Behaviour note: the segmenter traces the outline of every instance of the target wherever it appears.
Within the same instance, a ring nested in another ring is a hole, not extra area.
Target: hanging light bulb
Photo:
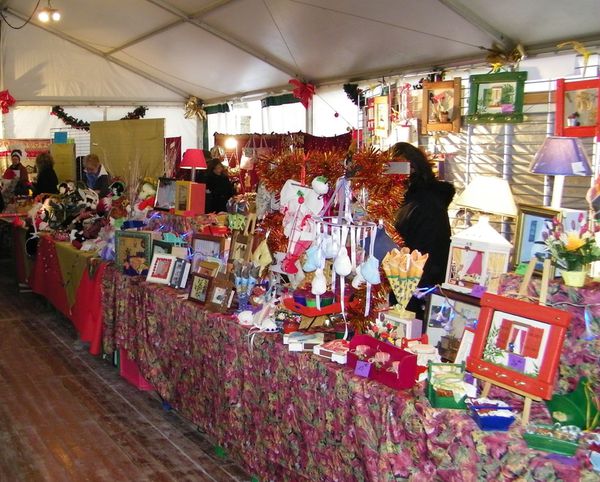
[[[38,14],[38,20],[41,22],[46,23],[51,20],[56,22],[61,19],[61,15],[58,9],[53,8],[49,0],[47,1],[47,6],[43,8]]]

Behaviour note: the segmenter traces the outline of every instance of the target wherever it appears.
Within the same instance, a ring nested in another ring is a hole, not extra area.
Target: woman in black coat
[[[52,155],[49,153],[42,153],[37,156],[36,159],[37,178],[35,186],[35,194],[48,193],[54,194],[58,193],[58,178],[54,169],[54,161]]]
[[[218,160],[213,159],[210,163],[205,178],[207,193],[207,203],[206,213],[214,212],[217,213],[227,211],[227,201],[235,194],[235,190],[222,163]]]
[[[431,287],[444,281],[450,246],[451,229],[448,214],[448,207],[454,196],[455,190],[454,186],[447,182],[436,179],[431,165],[423,151],[408,143],[400,142],[392,147],[392,156],[410,162],[411,170],[404,199],[396,216],[395,227],[404,240],[404,245],[412,250],[416,249],[429,255],[418,287]],[[416,312],[418,317],[423,319],[424,311],[423,301],[413,297],[407,305],[408,310]]]

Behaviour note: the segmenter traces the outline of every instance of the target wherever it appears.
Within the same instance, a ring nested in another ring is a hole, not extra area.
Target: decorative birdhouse
[[[468,293],[479,294],[483,291],[496,293],[498,288],[501,275],[507,271],[512,245],[489,224],[489,218],[481,216],[479,222],[473,226],[451,237],[452,238],[444,286],[453,290]]]

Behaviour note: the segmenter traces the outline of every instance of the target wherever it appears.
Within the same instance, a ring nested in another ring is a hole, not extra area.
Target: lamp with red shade
[[[206,169],[207,165],[203,150],[199,149],[187,149],[184,154],[181,163],[179,167],[183,169],[192,169],[191,177],[192,181],[177,181],[175,201],[175,213],[182,215],[194,215],[203,214],[205,209],[206,185],[194,182],[196,169]]]

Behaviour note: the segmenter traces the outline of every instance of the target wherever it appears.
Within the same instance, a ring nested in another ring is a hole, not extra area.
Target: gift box
[[[557,424],[553,425],[537,424],[529,424],[523,434],[523,437],[527,443],[528,447],[539,450],[556,453],[568,456],[573,456],[577,450],[579,438],[581,431],[578,427],[572,426],[562,427]]]
[[[360,375],[377,381],[395,389],[404,389],[413,387],[416,381],[417,371],[417,356],[388,343],[379,341],[369,335],[357,335],[352,338],[347,356],[347,365]],[[377,361],[379,353],[388,354],[385,361]]]
[[[315,346],[313,349],[314,354],[328,359],[336,363],[343,364],[347,364],[347,353],[351,347],[348,341],[336,339],[323,344]]]

